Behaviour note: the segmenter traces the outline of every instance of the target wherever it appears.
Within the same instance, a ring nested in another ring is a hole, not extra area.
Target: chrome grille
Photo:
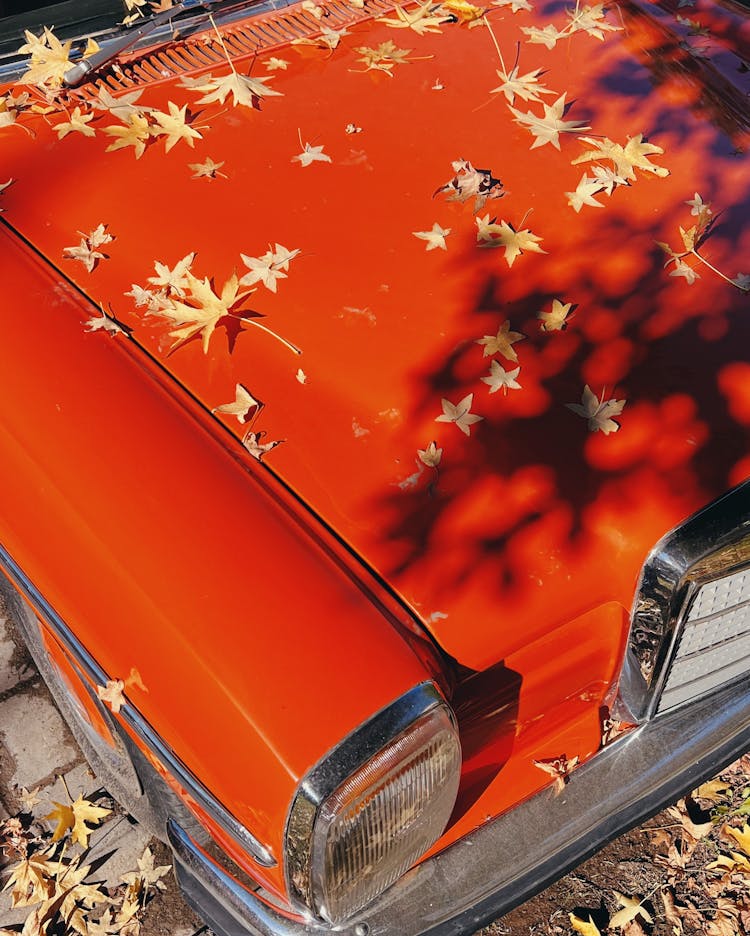
[[[679,638],[660,699],[658,711],[664,711],[684,703],[750,671],[750,570],[746,569],[700,586],[692,601]]]
[[[675,528],[658,543],[643,566],[634,603],[629,643],[620,678],[618,705],[625,720],[640,722],[689,702],[750,673],[750,481],[746,481]]]

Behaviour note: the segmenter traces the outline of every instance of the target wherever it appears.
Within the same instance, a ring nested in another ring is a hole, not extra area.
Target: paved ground
[[[92,837],[87,861],[101,861],[97,877],[110,885],[117,884],[121,875],[133,869],[151,839],[140,826],[122,812],[105,794],[100,783],[91,772],[20,640],[6,620],[0,617],[0,821],[20,811],[19,789],[33,790],[38,787],[40,802],[31,811],[40,821],[52,809],[51,801],[65,802],[67,798],[62,779],[73,799],[80,793],[114,810]],[[140,936],[210,936],[209,932],[186,906],[170,874],[166,892],[157,895],[148,906]],[[9,892],[0,892],[0,927],[22,923],[28,915],[28,908],[11,910]],[[168,850],[157,841],[150,841],[159,865],[169,863]]]

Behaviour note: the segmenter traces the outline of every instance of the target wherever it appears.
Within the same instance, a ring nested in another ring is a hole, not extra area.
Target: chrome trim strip
[[[135,707],[128,701],[120,711],[119,715],[130,727],[142,743],[187,792],[192,799],[245,851],[263,867],[274,867],[277,862],[270,848],[259,841],[211,794],[179,757],[159,736]],[[4,547],[0,543],[0,564],[16,586],[27,598],[89,679],[96,685],[105,685],[109,677],[62,619],[49,604]]]
[[[290,808],[285,831],[285,852],[286,877],[289,894],[300,909],[307,913],[313,906],[311,875],[311,846],[313,830],[319,807],[345,780],[424,714],[445,701],[432,682],[425,682],[413,688],[359,726],[309,770],[301,780]]]
[[[187,835],[173,827],[171,834],[177,875],[187,899],[208,922],[216,936],[317,936],[333,934],[355,936],[467,936],[523,902],[627,829],[634,827],[750,749],[750,685],[746,680],[652,721],[607,746],[571,775],[570,782],[558,797],[546,789],[419,864],[347,924],[334,927],[314,921],[289,918],[240,885],[213,863]]]
[[[631,617],[632,622],[620,685],[620,700],[635,722],[642,722],[656,715],[660,696],[687,611],[696,592],[702,584],[750,566],[750,481],[746,481],[694,515],[666,535],[652,550],[641,571]]]

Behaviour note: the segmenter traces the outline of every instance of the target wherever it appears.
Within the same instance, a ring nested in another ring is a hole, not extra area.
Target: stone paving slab
[[[34,820],[44,828],[52,827],[45,817],[51,811],[53,802],[67,802],[68,794],[74,799],[80,794],[88,799],[103,787],[84,759],[14,629],[0,613],[0,821],[21,810],[19,790],[35,791],[39,800],[30,810]],[[94,879],[115,887],[123,874],[134,869],[145,848],[150,845],[163,865],[169,862],[169,851],[113,803],[113,813],[92,833],[86,862],[94,864]],[[140,936],[212,936],[186,905],[173,878],[168,875],[165,893],[157,894],[148,906]],[[0,891],[0,927],[22,924],[29,914],[29,908],[11,909],[10,892]],[[106,795],[99,805],[110,806],[110,800]],[[4,862],[0,854],[0,869]]]

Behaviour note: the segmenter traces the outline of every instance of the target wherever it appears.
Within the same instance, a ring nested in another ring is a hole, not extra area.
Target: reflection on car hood
[[[294,11],[303,43],[279,45],[272,15],[258,27],[272,45],[235,65],[266,87],[231,80],[253,106],[232,108],[233,90],[190,88],[170,75],[185,55],[157,56],[129,73],[146,86],[137,105],[188,107],[195,134],[151,137],[138,160],[132,146],[105,152],[118,138],[102,130],[119,122],[107,111],[95,111],[93,139],[73,130],[58,143],[53,126],[65,117],[24,115],[2,132],[1,180],[16,179],[0,196],[5,218],[120,322],[211,410],[234,401],[238,383],[262,405],[248,425],[231,412],[216,413],[240,440],[250,428],[250,447],[279,441],[262,459],[393,586],[449,652],[470,667],[486,667],[554,626],[613,600],[629,607],[640,565],[656,540],[681,519],[750,473],[746,430],[750,421],[749,307],[750,241],[750,166],[747,161],[748,24],[731,6],[621,3],[608,11],[579,5],[577,19],[563,4],[509,0],[487,8],[491,30],[461,1],[437,15],[414,7],[381,22],[345,5]],[[193,252],[191,288],[216,314],[203,277],[220,292],[235,270],[253,292],[231,312],[204,330],[173,289],[173,317],[147,313],[147,298],[132,285],[158,292],[156,261],[171,268]],[[102,223],[112,236],[92,272],[64,252]],[[692,255],[679,234],[697,224],[708,229]],[[99,330],[91,340],[124,340]]]

